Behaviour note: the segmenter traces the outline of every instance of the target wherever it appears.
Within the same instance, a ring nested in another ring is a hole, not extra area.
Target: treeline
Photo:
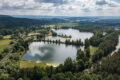
[[[9,16],[1,15],[0,16],[0,27],[3,28],[14,28],[22,26],[27,27],[28,27],[32,25],[42,25],[53,24],[65,22],[65,20],[61,19],[54,18],[52,19],[38,19],[40,20],[36,19],[32,19],[22,18],[17,18]]]
[[[43,38],[45,39],[38,39],[38,41],[40,41],[52,43],[60,44],[63,43],[61,44],[72,45],[79,46],[83,46],[83,41],[82,43],[81,39],[77,40],[73,41],[75,40],[66,39],[65,42],[61,41],[60,39],[58,40],[53,40],[47,39]]]
[[[113,31],[115,30],[111,31],[112,32],[109,31],[104,37],[103,34],[101,32],[97,31],[93,34],[96,34],[88,40],[87,38],[85,41],[85,46],[86,48],[90,46],[90,45],[98,47],[97,51],[93,54],[92,59],[93,62],[95,62],[99,60],[103,57],[108,55],[109,54],[114,50],[115,50],[116,46],[117,45],[120,32],[120,31]]]
[[[74,40],[66,39],[65,42],[66,45],[74,45],[79,46],[83,46],[83,41],[82,43],[81,39],[77,40]]]
[[[112,52],[114,49],[115,51],[116,45],[117,45],[120,32],[118,31],[116,31],[112,33],[107,35],[101,40],[103,40],[99,45],[99,49],[95,52],[97,53],[93,55],[93,59],[92,57],[93,62],[95,62],[100,59],[104,56],[106,56]]]
[[[41,41],[50,43],[54,43],[58,44],[63,43],[60,39],[58,40],[54,40],[46,39],[48,40],[44,39],[40,40],[42,39],[38,40]]]
[[[0,28],[0,35],[4,36],[2,35],[8,35],[13,33],[13,31],[9,29]]]
[[[93,27],[97,26],[95,27],[100,27],[113,26],[111,27],[120,25],[120,19],[105,19],[101,20],[93,20],[87,21],[89,20],[85,21],[82,21],[78,22],[80,26],[84,25],[82,26],[89,26]]]

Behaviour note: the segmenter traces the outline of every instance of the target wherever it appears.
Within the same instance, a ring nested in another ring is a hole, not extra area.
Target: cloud
[[[49,3],[60,4],[67,4],[69,2],[66,0],[35,0],[35,2],[45,3]]]
[[[98,5],[102,6],[107,5],[111,7],[115,7],[119,5],[116,4],[118,3],[110,0],[98,0],[97,2],[96,0],[96,5]]]
[[[119,15],[120,15],[119,12],[120,14],[120,3],[115,1],[116,0],[0,0],[0,14],[21,14],[25,15],[23,14],[33,15],[31,14],[36,15],[49,15],[53,16],[51,15],[62,16],[60,15],[65,16],[63,15],[68,16],[91,16],[95,15],[93,16],[101,15],[106,16],[113,15],[113,12],[116,16]]]
[[[108,4],[107,1],[103,0],[99,0],[101,1],[96,1],[96,4],[99,5],[104,5]]]
[[[89,12],[91,11],[87,8],[83,9],[84,12]]]

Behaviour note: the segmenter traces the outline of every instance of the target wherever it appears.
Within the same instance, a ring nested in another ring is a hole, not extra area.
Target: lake
[[[71,38],[67,38],[57,37],[50,36],[46,37],[46,39],[55,40],[59,40],[59,39],[64,42],[66,39],[74,40],[81,39],[82,43],[83,41],[84,43],[85,39],[89,38],[88,39],[92,36],[93,36],[93,33],[87,32],[80,32],[79,30],[75,29],[57,29],[59,30],[51,29],[59,35],[64,35],[71,36]]]
[[[24,60],[33,61],[37,61],[41,62],[55,66],[55,65],[59,65],[59,64],[64,62],[65,61],[67,57],[71,57],[73,61],[76,57],[76,54],[78,49],[81,48],[83,50],[84,50],[84,46],[80,47],[73,46],[71,45],[67,45],[67,46],[64,44],[59,44],[44,42],[32,42],[29,46],[29,50],[27,52],[23,57],[22,59]],[[74,40],[81,39],[81,41],[83,41],[84,43],[85,39],[89,38],[93,36],[93,33],[87,32],[81,32],[75,29],[61,29],[57,30],[53,29],[57,34],[61,35],[64,34],[62,35],[67,35],[67,36],[71,35],[71,36],[70,40]],[[48,36],[50,37],[46,37],[46,39],[57,40],[55,39],[59,40],[60,39],[61,41],[65,41],[66,39],[67,38],[56,37]]]

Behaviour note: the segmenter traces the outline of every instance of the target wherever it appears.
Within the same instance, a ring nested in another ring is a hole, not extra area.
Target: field
[[[2,52],[5,47],[10,47],[10,45],[9,44],[11,40],[0,40],[0,52]]]
[[[66,38],[71,38],[71,36],[63,35],[58,35],[59,37]]]
[[[6,39],[10,39],[11,37],[11,35],[7,35],[2,38]]]
[[[55,28],[57,26],[53,25],[44,25],[41,27],[48,28]]]
[[[41,33],[36,33],[32,32],[27,35],[30,36],[39,35]]]
[[[58,25],[62,26],[60,27],[73,27],[79,25],[76,23],[63,23]]]
[[[96,47],[90,46],[90,54],[93,55],[98,48]]]
[[[46,67],[46,64],[38,62],[30,61],[25,61],[21,60],[20,63],[20,68],[33,68],[35,66]]]

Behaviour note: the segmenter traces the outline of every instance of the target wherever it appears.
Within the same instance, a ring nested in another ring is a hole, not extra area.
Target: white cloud
[[[24,16],[24,14],[28,15],[26,14],[33,15],[46,15],[63,16],[100,16],[98,15],[105,16],[120,16],[120,3],[113,0],[57,0],[59,1],[55,0],[1,0],[0,3],[0,14],[23,14]]]

